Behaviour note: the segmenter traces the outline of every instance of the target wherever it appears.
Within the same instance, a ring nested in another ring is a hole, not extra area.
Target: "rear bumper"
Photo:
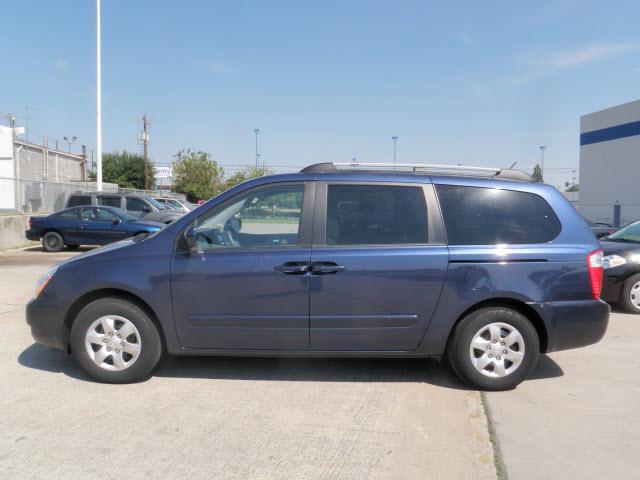
[[[572,301],[537,303],[530,304],[539,314],[544,321],[547,333],[547,342],[545,353],[581,347],[596,343],[601,340],[605,333],[608,325],[610,310],[609,305],[601,300],[588,300],[586,301]]]
[[[65,351],[67,350],[69,333],[64,325],[64,313],[62,308],[52,301],[39,298],[34,298],[26,305],[26,320],[31,329],[32,336],[36,342],[50,347]]]
[[[40,234],[31,230],[26,230],[25,232],[25,236],[28,240],[35,241],[39,241],[41,237]]]

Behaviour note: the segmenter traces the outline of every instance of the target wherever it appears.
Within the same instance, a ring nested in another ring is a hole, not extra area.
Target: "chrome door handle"
[[[346,268],[345,266],[336,264],[335,262],[314,262],[311,266],[311,273],[319,275],[330,274],[334,274],[345,270]]]
[[[274,270],[285,274],[292,275],[302,275],[308,272],[310,268],[309,264],[305,262],[287,262],[283,264],[275,267],[274,266]]]

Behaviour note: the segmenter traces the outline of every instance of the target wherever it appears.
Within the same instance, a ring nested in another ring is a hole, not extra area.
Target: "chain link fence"
[[[80,192],[97,192],[96,184],[92,182],[79,182],[65,183],[7,178],[0,177],[0,211],[4,214],[49,214],[65,208],[69,195]],[[175,198],[181,200],[185,200],[185,195],[164,191],[149,191],[133,189],[121,189],[115,184],[103,183],[103,193],[119,193],[145,195],[155,197]]]

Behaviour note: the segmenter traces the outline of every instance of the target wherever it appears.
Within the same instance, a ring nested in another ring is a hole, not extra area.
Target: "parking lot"
[[[192,358],[166,358],[150,380],[130,385],[105,385],[92,382],[69,357],[34,344],[24,320],[24,306],[32,293],[36,278],[52,264],[77,253],[46,254],[36,247],[0,253],[0,321],[4,330],[0,340],[0,373],[3,394],[0,399],[0,478],[85,478],[101,475],[133,478],[318,479],[496,479],[492,444],[480,393],[464,388],[446,368],[431,360]],[[635,465],[640,455],[640,362],[636,354],[640,345],[640,318],[614,313],[606,339],[593,347],[543,356],[531,378],[514,391],[486,395],[504,464],[510,479],[640,477]]]

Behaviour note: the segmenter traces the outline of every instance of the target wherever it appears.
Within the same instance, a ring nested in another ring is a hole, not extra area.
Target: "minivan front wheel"
[[[448,359],[454,371],[467,384],[483,390],[505,390],[514,388],[528,376],[536,365],[539,349],[539,341],[537,333],[530,321],[518,311],[504,307],[487,307],[475,311],[463,318],[456,327],[447,350]]]
[[[76,318],[71,331],[71,348],[78,363],[89,375],[100,381],[110,383],[127,383],[144,379],[150,374],[160,359],[162,348],[158,331],[148,314],[136,304],[117,298],[104,298],[92,302],[83,308]]]

